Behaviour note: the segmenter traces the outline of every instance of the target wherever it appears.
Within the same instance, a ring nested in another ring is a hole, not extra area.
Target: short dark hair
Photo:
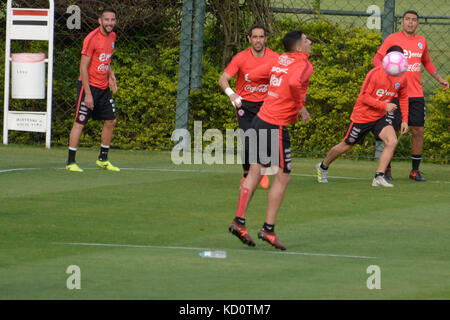
[[[264,32],[264,36],[266,36],[266,30],[264,26],[260,24],[255,24],[251,26],[248,32],[248,36],[251,37],[252,35],[252,31],[255,29],[262,29]]]
[[[402,47],[395,45],[394,45],[390,47],[389,48],[386,52],[386,54],[390,53],[391,52],[398,52],[402,53],[405,51],[402,48]]]
[[[117,17],[117,12],[112,8],[106,8],[102,10],[101,11],[99,17],[102,17],[104,13],[110,12],[115,14]]]
[[[409,10],[407,11],[403,14],[403,18],[408,14],[413,14],[417,16],[418,19],[419,17],[419,16],[417,12],[413,10]]]
[[[283,40],[283,44],[287,52],[292,52],[296,43],[302,39],[303,32],[299,30],[295,30],[290,32],[289,32],[284,36]]]

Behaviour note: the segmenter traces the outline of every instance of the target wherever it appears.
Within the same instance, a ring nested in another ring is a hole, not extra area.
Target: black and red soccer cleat
[[[283,250],[286,250],[286,248],[278,239],[278,238],[274,232],[270,232],[264,229],[264,227],[263,227],[259,230],[258,234],[258,238],[269,243],[276,248]]]
[[[421,174],[419,170],[411,170],[411,172],[409,176],[410,179],[421,182],[425,182],[426,180],[425,178],[421,176]]]
[[[240,224],[235,221],[233,221],[233,222],[229,227],[229,231],[237,237],[245,244],[249,246],[255,246],[255,243],[250,236],[246,228],[245,224]]]

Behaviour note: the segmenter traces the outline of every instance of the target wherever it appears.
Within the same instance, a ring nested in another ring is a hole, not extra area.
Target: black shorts
[[[250,152],[250,162],[254,164],[256,158],[256,162],[266,167],[275,166],[282,168],[284,173],[290,173],[291,171],[292,163],[289,132],[285,126],[273,125],[262,120],[257,116],[255,116],[252,122],[252,127],[256,136],[257,143],[251,145]]]
[[[373,122],[367,123],[355,123],[352,121],[349,126],[345,136],[343,140],[346,144],[351,145],[357,144],[362,144],[366,135],[371,131],[372,131],[374,135],[378,140],[378,136],[383,129],[387,126],[392,126],[393,120],[393,116],[388,114],[385,116]]]
[[[410,97],[408,100],[408,106],[409,110],[408,123],[411,126],[424,127],[426,116],[426,107],[424,97]],[[395,103],[398,107],[394,112],[394,119],[393,124],[395,130],[399,130],[401,126],[402,116],[398,98],[394,98],[391,103]]]
[[[77,103],[75,121],[85,126],[91,116],[95,120],[116,120],[116,112],[115,103],[112,97],[111,92],[109,88],[103,90],[96,87],[90,86],[90,89],[93,97],[94,103],[94,108],[95,109],[91,110],[85,106],[84,101],[85,95],[85,91],[82,85],[82,81],[78,81],[77,90]]]
[[[263,102],[251,102],[242,100],[242,106],[236,110],[237,119],[239,128],[245,132],[251,128],[252,121],[258,112]],[[249,147],[250,143],[249,139],[245,136],[243,136],[242,141],[243,151],[244,153],[242,155],[244,170],[248,172],[250,164],[249,161]]]
[[[253,119],[259,111],[260,108],[263,102],[251,102],[243,100],[242,101],[242,106],[236,110],[239,128],[243,129],[244,131],[250,128],[251,128],[251,124]]]

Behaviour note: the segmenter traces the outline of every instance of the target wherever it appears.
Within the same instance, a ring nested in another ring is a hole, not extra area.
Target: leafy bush
[[[427,117],[425,125],[424,140],[424,153],[428,159],[429,158],[439,160],[448,163],[448,156],[450,153],[450,94],[449,90],[444,91],[440,88],[434,91],[435,95],[432,96],[431,102],[427,107]],[[447,77],[447,81],[450,81],[450,77]]]
[[[299,27],[297,21],[285,19],[277,22],[279,30],[286,30],[281,34],[270,38],[267,46],[279,52],[283,52],[281,40],[285,32],[299,28],[313,41],[312,52],[310,59],[314,66],[309,88],[306,105],[311,115],[311,121],[304,126],[300,121],[290,127],[293,154],[323,156],[330,148],[342,139],[349,123],[349,118],[366,74],[372,67],[372,58],[381,42],[381,35],[377,32],[356,28],[343,29],[322,21],[309,22]],[[173,146],[171,135],[175,127],[175,112],[177,95],[179,50],[178,46],[159,45],[145,49],[129,43],[118,43],[112,65],[117,77],[119,90],[115,97],[118,113],[118,121],[113,140],[113,146],[121,148],[167,150]],[[202,121],[203,130],[215,128],[225,133],[225,129],[235,129],[237,125],[235,112],[227,96],[223,94],[217,82],[223,71],[213,49],[204,48],[202,90],[190,94],[190,131],[194,121]],[[81,43],[65,46],[55,51],[52,144],[66,146],[74,118]],[[449,93],[438,89],[429,107],[425,133],[424,154],[429,159],[446,159],[449,151]],[[102,122],[89,121],[79,142],[83,145],[99,145]],[[371,157],[374,151],[374,139],[369,135],[362,146],[356,146],[348,153],[352,156]],[[27,143],[44,140],[40,134],[11,132],[11,141]],[[410,154],[410,137],[403,137],[400,141],[397,155]],[[215,28],[205,28],[205,43],[212,43]],[[3,65],[0,63],[0,81],[3,77]],[[38,45],[31,49],[38,51],[43,49]],[[4,44],[0,44],[0,51],[4,53]]]

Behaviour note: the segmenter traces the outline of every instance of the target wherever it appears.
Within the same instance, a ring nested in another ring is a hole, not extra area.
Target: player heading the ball
[[[403,117],[401,127],[402,134],[406,134],[408,130],[407,120],[408,118],[408,111],[407,107],[408,97],[407,89],[408,81],[405,73],[396,77],[389,75],[381,65],[369,71],[366,77],[350,118],[351,120],[343,141],[333,147],[328,153],[324,160],[316,165],[317,177],[319,183],[327,183],[328,166],[342,154],[348,151],[357,143],[362,144],[367,133],[371,132],[385,143],[385,147],[379,158],[379,163],[371,186],[393,187],[394,186],[386,181],[384,175],[386,169],[394,153],[397,143],[397,138],[392,123],[393,113],[397,107],[392,101],[393,97],[398,94]],[[403,52],[402,48],[398,46],[392,46],[387,52]]]

